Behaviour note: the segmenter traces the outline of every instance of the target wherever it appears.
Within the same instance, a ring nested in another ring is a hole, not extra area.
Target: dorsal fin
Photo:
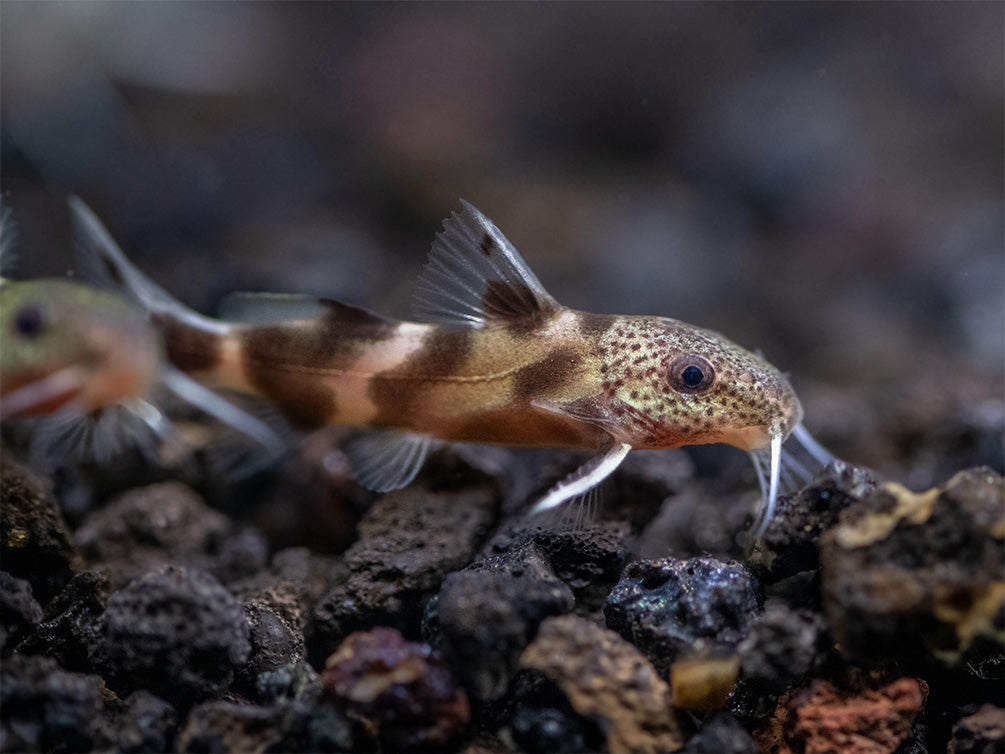
[[[461,199],[462,209],[444,221],[444,229],[435,239],[424,271],[418,282],[414,300],[414,310],[422,320],[435,323],[464,324],[476,327],[508,326],[539,323],[562,309],[561,305],[549,294],[512,245],[491,221],[472,205]]]
[[[240,292],[227,296],[220,305],[220,317],[231,322],[264,325],[269,325],[298,320],[316,321],[326,317],[332,318],[341,323],[364,325],[389,325],[391,320],[365,309],[331,299],[295,294],[253,293]]]

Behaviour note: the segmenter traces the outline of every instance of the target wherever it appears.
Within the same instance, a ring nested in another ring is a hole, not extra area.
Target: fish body
[[[19,281],[0,278],[0,418],[40,417],[34,428],[44,452],[56,450],[62,455],[99,460],[115,455],[125,444],[144,446],[152,437],[138,428],[144,426],[162,438],[170,432],[170,423],[152,401],[153,392],[162,387],[253,439],[274,456],[281,452],[281,441],[265,424],[195,382],[167,362],[162,333],[150,320],[146,311],[122,295],[67,279],[38,279]],[[0,211],[1,232],[0,255],[9,261],[11,231],[8,209]]]
[[[84,205],[74,207],[85,246],[107,272],[148,309],[164,334],[168,360],[201,382],[264,396],[291,420],[307,428],[343,423],[385,431],[369,446],[374,459],[363,460],[360,479],[377,490],[406,484],[419,469],[431,439],[531,446],[571,446],[597,449],[596,457],[556,486],[536,507],[546,509],[589,490],[614,470],[629,450],[671,448],[700,443],[725,442],[755,454],[775,456],[770,487],[777,494],[780,444],[802,420],[802,406],[785,377],[772,365],[715,332],[664,317],[601,315],[564,308],[549,294],[503,234],[471,204],[447,219],[433,246],[415,298],[419,322],[398,321],[334,300],[281,295],[239,294],[225,307],[232,315],[220,321],[190,311],[136,271]]]

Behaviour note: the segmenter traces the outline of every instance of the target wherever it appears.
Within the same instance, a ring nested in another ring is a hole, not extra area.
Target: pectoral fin
[[[609,437],[601,445],[597,454],[582,466],[555,485],[531,510],[532,515],[552,509],[565,502],[588,492],[614,472],[631,449],[631,444],[616,441]]]
[[[417,475],[423,464],[433,441],[427,436],[395,431],[368,431],[360,434],[346,445],[345,450],[352,466],[354,476],[359,483],[378,492],[385,492],[406,486]]]

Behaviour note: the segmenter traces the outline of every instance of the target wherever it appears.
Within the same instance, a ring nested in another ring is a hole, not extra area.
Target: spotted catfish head
[[[143,314],[120,297],[67,280],[34,280],[21,282],[4,282],[0,299],[0,412],[4,416],[51,413],[68,407],[79,414],[145,392],[155,380],[161,363],[160,344]]]
[[[663,448],[694,444],[724,442],[747,451],[768,447],[774,437],[784,438],[802,420],[802,406],[785,377],[770,364],[719,334],[672,319],[652,317],[619,317],[602,339],[600,350],[603,398],[624,437],[620,438],[636,447]]]

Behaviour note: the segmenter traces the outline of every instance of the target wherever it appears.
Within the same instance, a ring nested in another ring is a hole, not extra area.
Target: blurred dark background
[[[130,256],[169,291],[206,313],[235,289],[304,292],[333,296],[407,317],[409,292],[440,222],[465,197],[494,219],[557,298],[570,306],[602,312],[662,314],[717,329],[788,371],[806,405],[808,427],[838,453],[921,484],[941,481],[965,445],[1001,432],[1005,352],[1003,226],[1003,4],[879,3],[456,4],[8,2],[0,4],[1,191],[18,225],[16,278],[64,274],[74,265],[65,198],[77,193],[99,213]],[[1000,441],[980,451],[1000,468]]]

